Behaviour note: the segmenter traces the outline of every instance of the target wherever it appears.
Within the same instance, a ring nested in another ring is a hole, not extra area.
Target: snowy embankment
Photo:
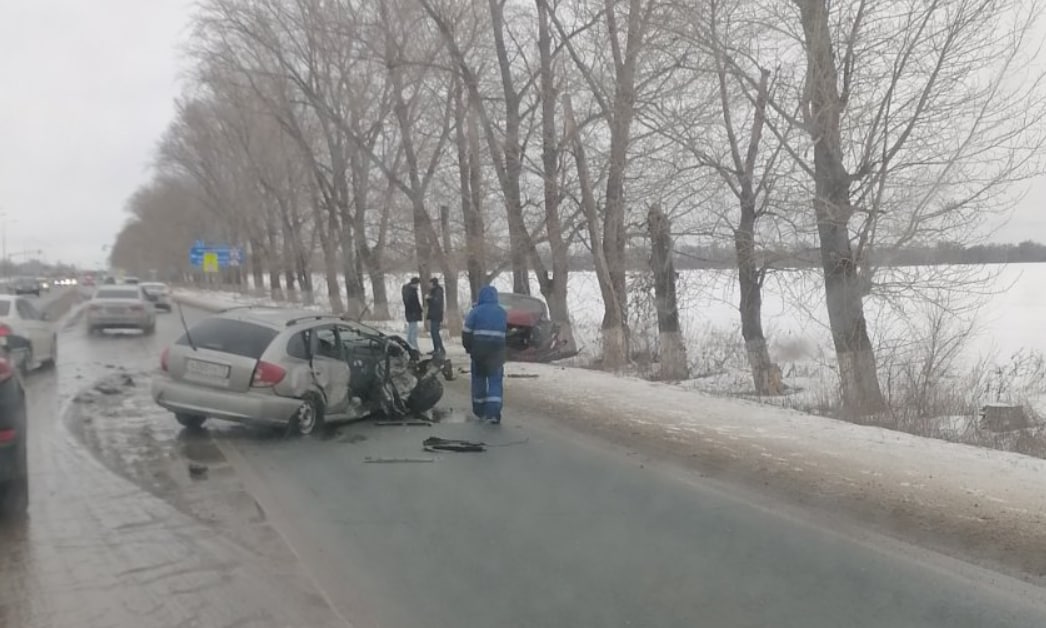
[[[1046,460],[921,437],[876,427],[860,425],[738,399],[720,398],[698,391],[603,372],[551,365],[511,364],[507,367],[507,411],[515,406],[541,411],[582,431],[595,433],[647,453],[655,452],[724,479],[741,479],[752,486],[833,512],[848,513],[903,538],[915,540],[952,554],[976,559],[1025,574],[1046,575],[1046,476]],[[181,292],[177,296],[187,304],[217,310],[235,302],[212,293]]]

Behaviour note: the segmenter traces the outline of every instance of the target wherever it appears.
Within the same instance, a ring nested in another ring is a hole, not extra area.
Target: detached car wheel
[[[302,400],[302,404],[298,409],[292,419],[292,427],[298,434],[308,436],[321,430],[324,424],[324,418],[322,401],[314,394],[309,393]]]
[[[438,376],[434,374],[419,381],[407,400],[407,406],[409,410],[415,413],[422,413],[432,409],[441,399],[444,392],[443,385]]]
[[[207,419],[206,416],[182,413],[175,413],[175,418],[179,424],[190,429],[200,429]]]

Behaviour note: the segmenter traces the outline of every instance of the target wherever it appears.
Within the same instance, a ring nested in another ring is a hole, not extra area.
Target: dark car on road
[[[13,284],[13,290],[17,295],[32,294],[35,296],[40,296],[41,292],[41,285],[35,278],[27,277],[20,278],[16,278]]]
[[[19,338],[12,336],[0,337],[0,517],[20,516],[27,510],[28,501],[27,438],[26,404],[24,391],[21,378],[15,365],[8,353],[9,343],[19,342]]]

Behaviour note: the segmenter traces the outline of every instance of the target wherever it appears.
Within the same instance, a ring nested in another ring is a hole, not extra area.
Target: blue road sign
[[[219,267],[223,268],[230,267],[236,267],[241,266],[245,258],[245,255],[242,247],[238,247],[226,245],[208,245],[201,241],[196,241],[189,251],[189,260],[191,265],[198,267],[202,267],[204,262],[204,257],[206,253],[214,253],[217,255]]]

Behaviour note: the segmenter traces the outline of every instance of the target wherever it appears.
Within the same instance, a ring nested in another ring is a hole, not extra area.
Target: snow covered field
[[[1033,389],[1042,367],[1039,356],[1046,355],[1046,335],[1037,332],[1046,311],[1046,264],[1023,264],[1010,266],[900,269],[882,274],[884,296],[869,297],[866,308],[888,395],[905,384],[914,369],[929,367],[935,378],[968,388],[967,378],[975,375],[991,400],[1022,401],[1039,391]],[[781,271],[768,276],[764,289],[763,320],[773,359],[781,365],[786,382],[794,392],[783,402],[813,410],[835,395],[834,357],[818,271],[811,270]],[[681,271],[679,282],[681,321],[694,377],[686,386],[723,394],[747,394],[751,388],[739,330],[737,285],[734,272],[719,270]],[[570,274],[569,303],[576,337],[583,351],[573,364],[583,364],[598,356],[602,305],[596,277],[591,271]],[[641,355],[656,355],[656,323],[650,287],[639,274],[633,278],[629,310],[633,332],[633,348]],[[407,277],[390,275],[387,281],[393,319],[400,317],[399,288]],[[316,279],[316,307],[326,307],[326,284],[319,275]],[[468,286],[462,281],[459,298],[463,306],[469,303]],[[510,277],[503,274],[495,283],[499,289],[510,289]],[[922,286],[948,282],[949,289],[928,289]],[[536,279],[532,281],[534,294],[538,294]],[[245,298],[228,293],[225,298]]]

